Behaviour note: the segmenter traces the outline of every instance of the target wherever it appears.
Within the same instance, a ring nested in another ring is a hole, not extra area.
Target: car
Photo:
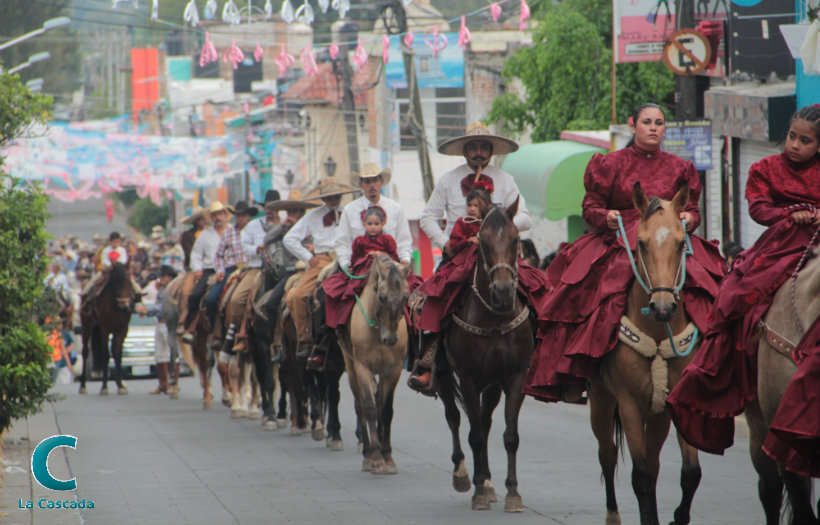
[[[153,318],[147,317],[142,317],[137,314],[132,314],[127,335],[123,345],[122,372],[124,378],[157,378],[155,356],[155,322]],[[180,358],[180,376],[189,376],[193,374],[184,359]],[[114,367],[114,362],[112,358],[109,362],[109,377],[113,377]]]

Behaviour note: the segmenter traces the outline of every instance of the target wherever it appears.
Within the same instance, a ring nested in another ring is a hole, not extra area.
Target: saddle
[[[426,296],[423,295],[418,288],[412,292],[408,300],[408,311],[410,315],[410,328],[415,328],[417,325],[423,307],[426,301]]]

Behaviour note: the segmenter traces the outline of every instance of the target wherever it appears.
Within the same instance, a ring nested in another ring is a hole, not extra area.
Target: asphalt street
[[[203,412],[197,378],[183,378],[180,400],[147,395],[156,380],[129,381],[129,396],[98,396],[99,383],[90,383],[88,395],[79,395],[75,384],[54,387],[65,399],[45,405],[42,413],[16,423],[6,437],[0,523],[7,524],[241,524],[480,524],[501,522],[520,524],[595,524],[604,522],[604,495],[597,458],[597,447],[588,424],[587,406],[544,404],[528,398],[520,417],[519,487],[527,511],[520,514],[505,514],[502,499],[490,511],[471,511],[469,493],[457,493],[451,488],[450,437],[439,401],[415,394],[402,383],[398,386],[393,431],[394,456],[400,472],[394,476],[377,476],[361,471],[361,456],[356,449],[353,402],[344,376],[341,406],[345,451],[331,452],[309,435],[291,435],[288,429],[265,431],[258,421],[231,420],[228,409],[220,405]],[[762,524],[762,511],[756,495],[756,476],[749,461],[747,429],[740,419],[735,444],[723,457],[702,454],[703,480],[694,501],[692,524]],[[28,474],[30,452],[42,439],[57,433],[77,436],[77,449],[60,448],[51,454],[50,470],[57,479],[77,478],[77,493],[57,493],[40,487]],[[670,438],[664,450],[658,489],[661,522],[668,523],[679,498],[679,454],[676,440]],[[631,489],[631,465],[628,454],[619,468],[617,489],[623,523],[637,523],[637,503]],[[497,410],[490,451],[493,482],[503,499],[506,458],[502,443],[503,419]],[[19,509],[18,500],[71,499],[94,501],[95,508],[82,510]],[[461,440],[468,451],[464,418]]]

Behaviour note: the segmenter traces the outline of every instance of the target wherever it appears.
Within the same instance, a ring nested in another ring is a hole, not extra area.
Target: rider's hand
[[[606,223],[608,228],[613,229],[618,229],[618,224],[617,217],[621,215],[619,210],[609,210],[606,217]]]
[[[308,263],[309,267],[313,268],[318,266],[320,263],[319,258],[318,260],[317,256],[312,256]]]
[[[225,274],[224,270],[223,272],[218,272],[215,277],[216,278],[216,282],[220,282],[224,279],[225,275]]]
[[[680,213],[679,218],[686,221],[686,227],[687,231],[691,232],[694,228],[693,215],[689,212],[684,211]]]
[[[260,255],[263,253],[264,249],[264,245],[259,245],[256,250],[256,252],[259,256]]]
[[[203,272],[202,270],[198,270],[194,272],[194,279],[198,281],[199,280],[200,280],[203,274]]]
[[[451,258],[453,257],[452,249],[450,243],[449,239],[443,247],[443,250],[446,255]]]
[[[468,239],[468,242],[470,242],[477,245],[479,244],[477,236],[473,236]]]
[[[808,224],[814,221],[815,217],[810,211],[804,210],[800,210],[792,213],[790,218],[797,224],[803,225],[804,224]]]

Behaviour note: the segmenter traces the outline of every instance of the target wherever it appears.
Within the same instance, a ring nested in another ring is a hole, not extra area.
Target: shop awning
[[[502,169],[513,176],[526,201],[527,207],[534,216],[542,215],[550,220],[559,220],[572,215],[581,215],[582,210],[581,206],[585,191],[583,184],[583,177],[588,160],[596,153],[606,153],[603,149],[593,146],[572,141],[560,140],[522,146],[518,151],[507,156],[502,165]]]

